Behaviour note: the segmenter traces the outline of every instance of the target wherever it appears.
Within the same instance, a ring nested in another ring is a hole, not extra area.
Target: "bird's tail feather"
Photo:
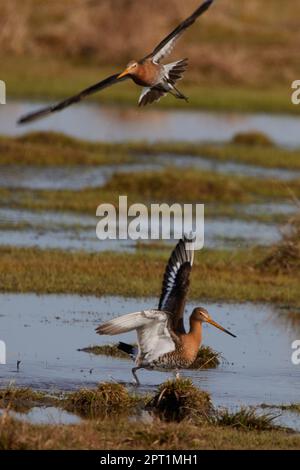
[[[135,346],[130,345],[126,343],[120,342],[119,343],[117,347],[120,351],[124,352],[130,356],[131,358],[135,358],[137,356],[138,352],[138,348]]]

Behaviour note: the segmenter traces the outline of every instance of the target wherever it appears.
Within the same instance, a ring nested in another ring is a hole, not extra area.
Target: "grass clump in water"
[[[77,166],[88,165],[92,166],[103,165],[113,165],[121,163],[132,163],[136,159],[130,154],[125,146],[118,146],[102,142],[96,143],[86,141],[67,136],[61,133],[53,132],[33,132],[19,137],[14,137],[0,136],[0,165],[32,165],[40,167],[61,166]]]
[[[101,355],[122,359],[130,359],[129,355],[123,351],[119,349],[117,344],[111,344],[113,345],[88,346],[90,347],[83,348],[78,351],[80,351],[96,355]]]
[[[197,357],[193,364],[188,368],[193,370],[213,368],[217,368],[220,363],[220,353],[216,352],[211,348],[207,346],[202,346],[199,350]],[[118,348],[118,344],[113,344],[109,345],[104,345],[90,346],[85,348],[79,349],[79,351],[88,353],[96,355],[100,355],[107,356],[120,359],[130,359],[130,355],[123,351]]]
[[[273,141],[265,134],[261,132],[257,131],[252,131],[254,132],[239,133],[234,136],[232,140],[233,145],[234,144],[250,146],[272,147],[274,147],[275,146]]]
[[[276,430],[280,428],[273,423],[276,416],[272,414],[268,414],[258,415],[254,408],[242,408],[238,411],[233,413],[226,409],[215,413],[211,421],[213,424],[226,427],[227,426],[238,429],[250,430],[255,431],[267,431]]]
[[[20,388],[9,387],[0,390],[0,408],[11,409],[18,412],[27,412],[36,405],[44,404],[46,401],[46,398],[44,394],[33,390],[30,388]],[[50,401],[50,397],[48,397],[47,401]]]
[[[284,411],[288,411],[293,412],[300,413],[300,403],[292,403],[290,404],[274,405],[266,404],[262,404],[261,407],[263,409],[273,409],[275,408]]]
[[[64,404],[64,408],[68,411],[74,412],[84,417],[95,418],[93,417],[113,415],[129,412],[140,400],[134,396],[130,395],[125,386],[117,383],[100,383],[96,389],[82,389],[68,395]]]
[[[195,420],[196,419],[207,420],[212,411],[212,406],[209,394],[195,387],[190,379],[185,379],[181,378],[174,380],[170,380],[162,384],[159,388],[157,394],[147,403],[147,409],[158,415],[160,419],[167,421],[181,421],[185,419]]]
[[[211,348],[208,346],[203,346],[199,349],[196,360],[194,362],[189,368],[190,369],[202,369],[215,368],[219,367],[221,354],[215,351]]]

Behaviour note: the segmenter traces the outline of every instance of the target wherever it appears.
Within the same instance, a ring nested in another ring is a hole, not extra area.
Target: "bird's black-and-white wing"
[[[166,311],[171,313],[172,328],[175,333],[185,333],[183,321],[184,312],[190,281],[190,275],[194,259],[194,239],[185,237],[181,240],[180,240],[172,253],[166,268],[163,280],[162,291],[158,309]]]
[[[145,106],[154,102],[158,101],[164,96],[167,94],[167,91],[164,91],[163,88],[159,88],[153,87],[155,88],[147,87],[149,88],[144,88],[142,92],[138,102],[139,106]]]
[[[119,74],[115,74],[96,84],[67,99],[56,104],[28,114],[24,116],[19,119],[18,124],[25,124],[47,116],[51,114],[62,110],[74,104],[79,102],[83,99],[95,93],[103,90],[113,85],[123,81],[129,77],[125,77],[119,78]]]
[[[210,7],[214,0],[206,0],[191,16],[184,21],[176,28],[155,48],[153,52],[143,59],[152,58],[153,62],[158,63],[166,56],[171,53],[174,48],[176,43],[179,38],[190,26],[194,24],[198,17],[205,13]]]
[[[145,364],[156,360],[164,354],[175,350],[175,343],[170,333],[170,315],[166,312],[155,310],[149,310],[133,313],[132,313],[116,318],[100,326],[96,330],[96,332],[101,335],[115,335],[136,330],[137,332],[139,351],[138,361],[142,361]]]

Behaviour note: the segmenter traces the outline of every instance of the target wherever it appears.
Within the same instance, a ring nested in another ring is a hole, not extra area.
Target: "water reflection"
[[[59,425],[63,424],[68,425],[80,424],[82,420],[74,414],[65,411],[56,407],[46,407],[34,407],[27,412],[16,412],[12,410],[8,412],[11,417],[19,421],[26,422],[32,424],[38,424]],[[4,411],[0,409],[0,417]]]
[[[101,106],[91,103],[77,105],[61,113],[25,127],[16,127],[16,121],[21,115],[39,108],[46,103],[33,103],[20,101],[8,103],[5,107],[0,107],[0,134],[19,135],[34,130],[57,131],[88,140],[118,142],[133,140],[146,140],[150,142],[163,141],[187,141],[191,142],[206,141],[218,142],[231,140],[236,133],[258,130],[265,133],[277,144],[294,147],[300,147],[299,117],[284,115],[252,114],[198,111],[193,110],[179,111],[173,110],[169,111],[163,110],[158,107],[146,110],[118,107]]]
[[[285,328],[292,333],[298,334],[300,339],[300,309],[289,307],[283,307],[274,309],[273,321],[278,323],[279,326]]]

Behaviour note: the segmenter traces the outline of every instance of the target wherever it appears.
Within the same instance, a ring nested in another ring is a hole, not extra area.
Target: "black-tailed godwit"
[[[166,56],[172,52],[179,37],[204,13],[209,9],[214,0],[206,0],[203,4],[198,7],[196,11],[169,34],[152,52],[142,59],[138,61],[134,60],[130,61],[123,73],[113,75],[81,92],[74,96],[59,103],[21,117],[18,123],[23,124],[28,123],[56,112],[64,109],[90,95],[103,90],[122,81],[130,78],[138,85],[144,87],[139,100],[139,105],[144,106],[160,100],[164,96],[169,93],[179,99],[183,99],[188,101],[188,98],[180,92],[176,86],[177,81],[181,80],[188,64],[188,59],[184,59],[168,64],[162,64],[161,62]]]
[[[190,318],[190,331],[186,332],[184,326],[184,313],[190,281],[190,276],[194,258],[194,241],[186,237],[178,243],[169,260],[164,275],[161,295],[158,308],[132,313],[119,317],[99,326],[96,330],[99,335],[116,335],[136,330],[138,339],[138,350],[136,355],[132,346],[121,343],[121,348],[135,357],[135,366],[132,371],[136,384],[140,384],[136,373],[140,369],[177,370],[187,368],[195,361],[202,342],[202,325],[206,322],[234,337],[235,336],[212,319],[206,309],[199,307],[194,309]]]

